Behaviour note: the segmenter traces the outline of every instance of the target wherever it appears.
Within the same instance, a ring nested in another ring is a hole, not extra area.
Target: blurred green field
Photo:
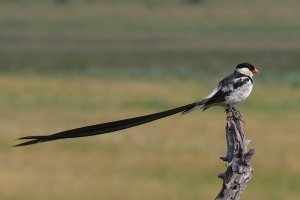
[[[154,112],[195,101],[206,94],[213,85],[202,85],[194,81],[169,80],[165,81],[149,81],[126,79],[113,80],[77,77],[69,79],[42,77],[6,76],[1,76],[0,83],[1,99],[0,103],[1,115],[1,198],[6,199],[174,199],[212,199],[221,187],[221,183],[216,174],[225,170],[225,165],[217,159],[226,151],[224,131],[225,117],[221,108],[215,108],[203,113],[199,112],[184,116],[176,116],[119,133],[94,137],[47,143],[26,148],[10,148],[17,142],[11,139],[30,134],[49,133],[80,126]],[[298,119],[300,109],[299,100],[288,98],[293,95],[293,90],[286,87],[267,86],[257,84],[253,94],[241,107],[246,123],[247,136],[254,141],[253,146],[258,150],[253,160],[255,173],[243,199],[283,199],[288,195],[290,199],[298,199],[300,179],[298,155],[299,132]],[[275,94],[283,98],[272,98]],[[263,95],[267,89],[269,94]]]
[[[5,200],[58,199],[152,200],[213,199],[221,189],[221,182],[216,175],[225,170],[224,164],[217,158],[226,152],[224,128],[225,116],[222,108],[213,108],[203,113],[200,111],[183,116],[179,115],[114,134],[41,144],[26,148],[10,148],[18,142],[14,138],[35,134],[47,134],[71,128],[155,112],[193,102],[205,96],[216,84],[219,79],[232,72],[236,64],[246,61],[258,66],[262,74],[255,77],[255,87],[251,97],[239,107],[246,121],[245,130],[257,152],[253,159],[254,175],[242,199],[284,200],[298,200],[300,196],[300,162],[298,152],[300,137],[299,115],[300,111],[300,45],[299,2],[294,0],[282,1],[202,1],[196,2],[180,0],[162,0],[158,1],[134,0],[95,1],[65,0],[45,1],[41,0],[7,1],[1,0],[0,5],[0,150],[0,198]]]

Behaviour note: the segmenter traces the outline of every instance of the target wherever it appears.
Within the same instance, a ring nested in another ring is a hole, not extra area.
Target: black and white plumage
[[[210,107],[218,105],[223,106],[230,108],[239,103],[245,100],[250,94],[252,90],[253,86],[253,75],[258,72],[257,68],[248,63],[240,63],[236,68],[234,72],[219,82],[218,86],[214,89],[212,93],[196,104],[197,105],[193,108],[183,111],[183,115],[184,114],[188,113],[197,108],[202,108],[205,110]]]
[[[197,109],[201,108],[205,110],[210,107],[215,106],[223,106],[226,108],[232,109],[236,104],[241,102],[245,100],[250,94],[252,90],[253,86],[253,75],[259,71],[252,65],[248,63],[240,63],[236,68],[234,72],[219,82],[218,86],[206,97],[201,101],[190,104],[184,106],[161,112],[143,116],[121,120],[99,124],[78,128],[64,131],[50,135],[29,136],[18,138],[21,140],[30,140],[14,146],[24,146],[38,143],[45,142],[62,139],[71,138],[84,137],[103,134],[117,131],[125,129],[143,124],[179,113],[185,114]]]

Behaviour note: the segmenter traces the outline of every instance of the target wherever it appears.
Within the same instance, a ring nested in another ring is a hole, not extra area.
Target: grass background
[[[13,139],[22,136],[36,134],[47,134],[71,128],[155,112],[196,101],[206,95],[221,78],[232,72],[236,64],[247,61],[257,66],[261,72],[255,79],[255,87],[251,97],[239,107],[246,121],[245,131],[257,150],[253,162],[255,173],[242,199],[300,199],[300,164],[298,152],[300,137],[299,133],[300,93],[300,47],[299,2],[294,0],[280,1],[206,1],[162,0],[158,1],[134,0],[94,1],[66,0],[46,1],[40,0],[6,1],[0,2],[0,150],[0,189],[1,199],[103,199],[111,200],[168,199],[214,199],[222,186],[217,174],[225,169],[224,164],[217,159],[226,151],[224,130],[225,116],[221,108],[213,108],[203,113],[197,112],[184,116],[175,116],[140,127],[102,136],[47,143],[26,148],[10,148],[16,143]]]

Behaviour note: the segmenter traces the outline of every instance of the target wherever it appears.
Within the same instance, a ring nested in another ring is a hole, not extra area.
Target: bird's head
[[[255,67],[252,65],[248,63],[240,63],[242,64],[238,64],[235,70],[235,72],[236,72],[252,77],[254,74],[259,73],[259,70]]]

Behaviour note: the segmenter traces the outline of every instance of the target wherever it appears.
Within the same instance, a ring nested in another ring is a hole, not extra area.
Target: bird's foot
[[[240,112],[241,111],[239,111],[234,108],[234,110],[233,114],[235,118],[243,122],[244,125],[245,123],[245,121],[244,121]]]
[[[232,115],[232,116],[227,117],[230,118],[232,117],[241,121],[245,124],[245,122],[242,117],[241,113],[235,108],[233,107],[228,107],[230,108],[226,109],[226,112],[231,111]]]

